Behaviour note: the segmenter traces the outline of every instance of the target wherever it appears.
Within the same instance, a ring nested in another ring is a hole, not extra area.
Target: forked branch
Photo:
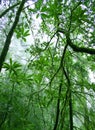
[[[95,54],[95,49],[91,48],[83,47],[78,47],[77,45],[73,44],[72,39],[71,41],[70,37],[69,33],[68,33],[64,30],[60,28],[59,30],[58,28],[58,32],[62,33],[66,36],[67,44],[74,50],[72,51],[78,52],[85,53],[93,55]]]

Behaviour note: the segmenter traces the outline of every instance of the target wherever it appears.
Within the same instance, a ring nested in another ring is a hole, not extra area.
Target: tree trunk
[[[13,35],[15,29],[19,21],[19,18],[24,5],[26,1],[27,0],[22,0],[22,1],[18,10],[16,14],[16,16],[13,24],[9,32],[5,41],[5,43],[3,49],[1,53],[0,60],[0,73],[4,62],[9,49],[9,47],[11,43],[11,39]]]

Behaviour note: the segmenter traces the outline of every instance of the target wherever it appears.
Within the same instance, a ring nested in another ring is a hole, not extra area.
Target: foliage
[[[94,33],[95,35],[95,24],[94,26],[95,18],[95,7],[94,9],[95,2],[93,1],[61,0],[46,0],[48,1],[40,0],[36,1],[32,0],[32,2],[30,1],[23,3],[23,1],[15,1],[15,5],[12,0],[7,6],[2,5],[1,9],[4,8],[4,12],[0,11],[1,13],[0,18],[8,21],[6,22],[0,21],[0,25],[2,25],[0,32],[0,37],[3,33],[4,37],[0,40],[3,46],[4,47],[0,46],[1,57],[0,55],[0,65],[2,70],[0,74],[0,129],[5,130],[64,130],[79,130],[94,130],[95,122],[94,118],[95,116],[95,82],[92,82],[92,77],[88,76],[90,75],[94,76],[95,70],[94,60],[95,50],[94,44],[95,42]],[[18,53],[18,49],[14,51],[17,46],[26,51],[22,52],[22,51]],[[22,62],[21,62],[24,57],[26,59]],[[15,40],[19,43],[16,45]],[[13,49],[14,53],[9,50]],[[14,45],[11,48],[10,44]],[[4,56],[6,59],[5,61]]]

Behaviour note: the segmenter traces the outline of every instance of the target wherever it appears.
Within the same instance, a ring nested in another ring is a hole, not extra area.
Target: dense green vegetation
[[[1,0],[0,3],[0,130],[95,130],[95,83],[94,79],[95,71],[95,63],[94,65],[95,57],[95,1],[93,0],[40,0],[36,1],[32,0],[7,0],[5,1]]]

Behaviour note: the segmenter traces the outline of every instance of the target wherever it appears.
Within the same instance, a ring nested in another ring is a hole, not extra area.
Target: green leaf
[[[21,38],[25,41],[23,42],[26,42],[26,38],[24,37]]]
[[[41,15],[42,19],[49,18],[50,16],[46,14],[42,13]]]
[[[25,29],[22,25],[22,28],[19,29],[21,29],[21,33],[24,34]]]
[[[11,66],[7,63],[4,63],[3,68],[9,69],[10,67]]]
[[[23,35],[25,37],[29,36],[30,35],[29,30],[26,30]]]
[[[41,13],[42,11],[43,13],[47,11],[47,7],[45,6],[44,5],[41,9]]]
[[[43,4],[43,0],[38,0],[35,4],[35,8],[38,10],[40,10],[40,9]]]
[[[21,67],[21,64],[20,64],[16,62],[13,63],[13,68],[17,68]]]
[[[10,65],[12,65],[12,58],[10,58]]]

